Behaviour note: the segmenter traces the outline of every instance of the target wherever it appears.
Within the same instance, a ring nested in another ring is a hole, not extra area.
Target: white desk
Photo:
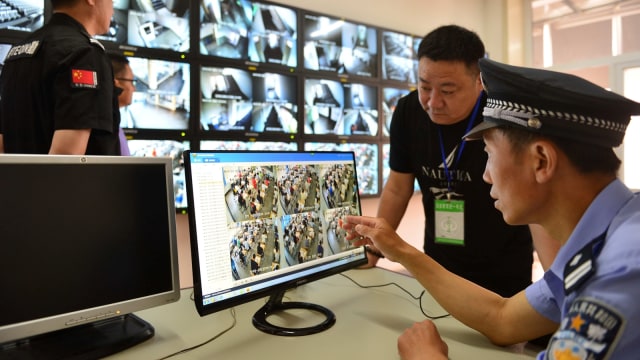
[[[264,303],[265,298],[235,307],[237,322],[234,328],[209,344],[170,359],[258,359],[262,360],[275,359],[398,359],[397,348],[397,337],[415,322],[424,319],[417,302],[395,286],[369,289],[360,288],[340,274],[298,287],[286,294],[287,300],[312,302],[325,306],[335,313],[337,322],[333,327],[321,333],[298,337],[284,337],[266,334],[254,328],[251,320],[254,312]],[[182,296],[179,302],[138,312],[138,316],[151,323],[156,330],[154,338],[109,358],[111,359],[157,359],[203,342],[227,328],[233,323],[229,309],[203,317],[198,315],[190,297],[192,289],[182,289]],[[503,348],[492,345],[483,335],[463,325],[451,317],[435,321],[450,350],[450,359],[472,359],[511,360],[535,358],[535,351],[529,347],[519,346]],[[417,297],[423,289],[413,278],[379,268],[364,270],[352,270],[344,273],[362,285],[376,285],[395,282]],[[423,307],[429,315],[437,316],[446,312],[426,293],[422,300]],[[272,321],[280,324],[292,318],[279,318]],[[290,322],[299,326],[311,324]],[[304,311],[305,315],[317,316]]]

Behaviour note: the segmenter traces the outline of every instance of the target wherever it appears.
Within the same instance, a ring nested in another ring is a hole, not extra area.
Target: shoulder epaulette
[[[103,51],[105,51],[105,47],[98,40],[93,38],[90,38],[90,40],[91,44],[99,46]]]

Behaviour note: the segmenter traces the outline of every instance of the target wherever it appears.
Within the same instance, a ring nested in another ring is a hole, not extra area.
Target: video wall
[[[354,151],[358,160],[357,173],[362,197],[378,196],[386,179],[390,122],[398,99],[416,87],[417,61],[416,53],[422,34],[408,34],[334,16],[264,1],[234,0],[114,0],[114,13],[108,32],[96,36],[108,51],[127,56],[134,74],[136,88],[131,105],[121,108],[122,124],[133,156],[171,156],[174,162],[176,206],[181,212],[187,208],[181,154],[186,149],[333,150]],[[16,10],[10,20],[0,20],[0,65],[11,45],[46,23],[51,14],[44,0],[12,0],[8,5]]]

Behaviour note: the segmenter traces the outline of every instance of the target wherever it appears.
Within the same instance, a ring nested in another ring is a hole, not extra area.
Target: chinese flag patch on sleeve
[[[71,69],[71,83],[72,87],[92,88],[96,88],[98,84],[97,77],[97,73],[94,71],[78,69]]]

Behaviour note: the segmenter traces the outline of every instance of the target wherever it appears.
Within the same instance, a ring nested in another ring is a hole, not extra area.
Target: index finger
[[[370,227],[375,227],[375,222],[376,224],[375,218],[366,216],[361,216],[347,215],[345,219],[346,220],[346,224],[355,225],[361,224]]]

